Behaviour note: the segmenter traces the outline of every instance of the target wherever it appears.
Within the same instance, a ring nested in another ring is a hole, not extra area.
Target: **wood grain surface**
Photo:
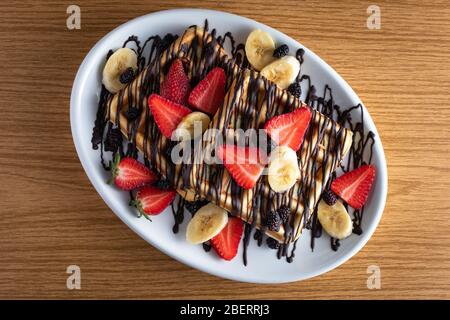
[[[1,1],[0,7],[0,187],[0,298],[208,298],[321,299],[450,298],[450,41],[450,8],[447,1],[237,1],[95,1],[76,0],[70,1]],[[387,203],[382,220],[373,237],[357,255],[340,267],[326,274],[307,281],[281,285],[256,285],[223,280],[183,265],[150,246],[117,218],[104,203],[88,180],[77,157],[71,135],[69,117],[69,102],[72,83],[79,65],[91,47],[110,30],[135,17],[159,10],[186,6],[216,9],[243,15],[269,25],[300,41],[324,59],[346,79],[366,104],[379,130],[386,154],[389,172],[389,189]],[[72,264],[80,265],[82,272],[81,290],[67,290],[66,285],[66,267]],[[66,29],[66,9],[71,3],[81,7],[81,30]],[[369,30],[366,26],[367,6],[377,4],[381,10],[381,30]],[[373,264],[381,267],[381,290],[367,289],[367,267]]]

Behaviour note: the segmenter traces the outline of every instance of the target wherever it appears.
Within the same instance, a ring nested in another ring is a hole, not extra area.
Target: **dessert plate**
[[[309,74],[318,92],[322,92],[325,84],[332,88],[335,103],[341,106],[349,107],[362,103],[354,91],[332,68],[316,55],[301,44],[284,34],[267,26],[246,18],[222,12],[198,9],[178,9],[153,13],[132,20],[116,28],[100,40],[90,51],[80,66],[73,85],[71,100],[71,129],[78,156],[89,179],[103,199],[115,214],[133,230],[149,243],[161,251],[185,264],[208,273],[233,280],[258,283],[281,283],[306,279],[322,274],[339,266],[358,252],[372,236],[382,216],[387,194],[387,169],[383,148],[376,128],[368,112],[364,106],[364,128],[375,133],[372,162],[377,167],[377,175],[372,191],[366,204],[362,224],[363,233],[359,235],[353,234],[342,242],[339,250],[333,251],[330,247],[330,237],[324,233],[322,237],[315,240],[314,252],[310,247],[310,231],[306,229],[297,244],[296,257],[290,264],[284,259],[277,259],[276,252],[265,247],[258,247],[255,241],[250,241],[248,249],[248,265],[244,266],[242,256],[243,245],[239,247],[238,255],[231,261],[222,260],[212,252],[205,253],[201,245],[195,246],[189,244],[185,239],[187,220],[182,224],[177,234],[172,233],[173,219],[170,207],[151,221],[137,217],[134,208],[128,206],[128,194],[106,183],[110,173],[105,171],[99,161],[99,150],[92,150],[91,138],[101,86],[101,76],[107,51],[119,48],[130,35],[137,35],[141,40],[153,35],[180,34],[190,25],[203,25],[206,18],[211,28],[217,29],[218,34],[232,33],[237,43],[244,43],[247,36],[253,29],[258,28],[269,32],[277,43],[285,43],[294,49],[301,48],[305,49],[302,73]]]

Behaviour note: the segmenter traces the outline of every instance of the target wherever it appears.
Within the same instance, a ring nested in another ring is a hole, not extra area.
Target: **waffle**
[[[225,136],[237,129],[260,129],[269,118],[301,107],[307,107],[299,100],[255,72],[241,69],[216,40],[214,36],[197,27],[191,27],[164,52],[158,62],[145,67],[129,86],[112,97],[109,102],[108,119],[120,127],[121,131],[129,140],[133,141],[155,169],[165,176],[178,191],[185,196],[189,195],[209,200],[233,214],[263,230],[270,236],[280,241],[289,242],[298,238],[304,226],[311,218],[313,210],[329,178],[349,149],[352,141],[352,133],[318,111],[312,110],[312,120],[298,155],[301,178],[290,190],[282,194],[274,193],[269,187],[267,176],[263,175],[253,189],[247,190],[239,187],[222,165],[207,164],[216,143],[216,136],[209,131],[204,134],[201,143],[202,148],[196,148],[191,157],[192,164],[173,164],[166,153],[170,142],[159,131],[152,118],[147,105],[148,94],[156,91],[165,78],[165,70],[174,58],[186,59],[190,77],[192,82],[197,82],[205,76],[212,67],[221,66],[227,73],[226,95],[223,106],[217,111],[208,128],[215,129]],[[262,223],[268,212],[283,204],[289,206],[293,213],[292,222],[281,227],[278,233],[265,229]],[[125,113],[132,106],[141,110],[141,117],[132,123],[127,120]]]

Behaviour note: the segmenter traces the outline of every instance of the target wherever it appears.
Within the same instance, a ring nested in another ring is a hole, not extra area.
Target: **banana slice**
[[[132,68],[135,73],[137,69],[137,57],[136,53],[132,50],[128,48],[120,48],[111,55],[107,61],[103,70],[103,77],[102,81],[108,91],[114,94],[124,88],[128,84],[120,82],[120,77],[128,68]]]
[[[204,113],[200,112],[192,112],[183,118],[179,124],[178,124],[177,128],[174,132],[174,139],[178,141],[185,141],[195,139],[201,136],[202,134],[207,128],[210,122],[209,116]]]
[[[286,146],[279,146],[271,152],[269,164],[268,169],[268,181],[271,188],[276,192],[284,192],[291,188],[295,183],[300,176],[300,170],[298,164],[297,156],[294,150]]]
[[[321,200],[318,205],[318,218],[320,223],[325,231],[332,237],[338,239],[343,239],[349,236],[352,232],[352,221],[346,209],[341,201],[337,201],[333,206],[329,206],[324,200]]]
[[[210,203],[205,206],[199,209],[194,216],[190,221],[187,227],[187,231],[186,236],[187,241],[193,244],[199,244],[209,240],[218,234],[226,225],[228,221],[228,216],[227,211],[217,206],[212,203]]]
[[[298,74],[300,70],[300,63],[295,57],[291,56],[285,56],[265,66],[261,71],[261,74],[269,80],[275,83],[282,89],[286,89],[295,81]]]
[[[258,29],[252,31],[247,38],[245,46],[246,55],[248,60],[253,67],[254,68],[259,71],[274,60],[273,55],[275,48],[275,44],[272,38],[268,33]]]

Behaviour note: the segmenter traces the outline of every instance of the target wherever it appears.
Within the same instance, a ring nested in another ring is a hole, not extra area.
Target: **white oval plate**
[[[277,43],[286,43],[291,47],[291,51],[301,47],[305,49],[305,61],[302,67],[302,72],[312,75],[312,82],[320,92],[326,83],[332,88],[336,104],[343,106],[352,106],[361,102],[355,92],[332,68],[311,51],[286,35],[267,26],[246,18],[222,12],[197,9],[180,9],[153,13],[135,19],[118,27],[100,40],[90,51],[79,68],[73,86],[71,98],[71,129],[78,156],[91,182],[112,211],[133,230],[149,243],[163,252],[187,265],[217,276],[239,281],[262,283],[278,283],[296,281],[313,277],[334,269],[358,252],[370,238],[379,222],[385,205],[387,190],[387,171],[384,153],[376,128],[369,114],[365,108],[364,126],[375,133],[376,139],[373,151],[373,162],[378,170],[376,180],[366,206],[362,227],[364,232],[361,236],[353,235],[343,241],[337,253],[331,250],[329,237],[325,234],[316,241],[315,251],[311,253],[309,231],[305,230],[304,234],[299,241],[294,261],[290,263],[276,258],[276,251],[264,247],[258,247],[254,240],[250,241],[248,252],[248,266],[243,266],[241,243],[237,257],[229,262],[222,260],[213,252],[205,253],[201,245],[195,246],[188,244],[185,239],[186,220],[181,226],[178,234],[172,233],[173,217],[169,208],[150,222],[145,219],[138,219],[133,209],[128,206],[128,194],[106,183],[109,173],[104,171],[99,160],[99,151],[94,151],[91,146],[91,136],[97,108],[101,83],[101,72],[108,50],[119,48],[130,35],[137,35],[141,40],[155,34],[162,35],[169,33],[181,34],[189,26],[195,24],[202,25],[207,18],[211,29],[216,27],[219,35],[231,30],[238,43],[243,43],[251,30],[259,28],[269,32]]]

